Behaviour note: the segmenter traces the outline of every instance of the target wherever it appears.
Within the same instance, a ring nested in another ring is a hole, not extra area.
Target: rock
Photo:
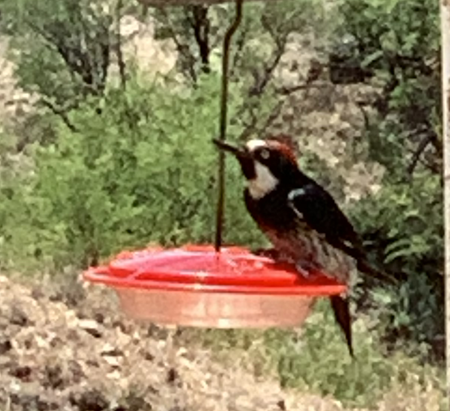
[[[86,379],[86,376],[82,368],[79,363],[73,360],[70,360],[68,366],[68,374],[70,375],[72,383],[77,384]]]
[[[104,358],[105,362],[111,367],[114,368],[119,368],[120,366],[120,362],[118,358],[117,357],[109,356],[104,356]]]
[[[56,408],[47,403],[41,399],[39,395],[25,394],[12,394],[10,397],[11,403],[22,407],[23,410],[28,410],[45,411],[50,410],[57,409],[57,403]]]
[[[277,407],[282,411],[286,411],[287,409],[286,410],[286,405],[284,400],[279,400],[277,403]]]
[[[103,324],[105,320],[105,318],[104,313],[100,312],[96,312],[93,316],[94,320],[98,322],[99,324]]]
[[[35,286],[31,291],[31,297],[36,300],[39,300],[45,297],[45,293],[40,286]]]
[[[168,384],[173,384],[179,379],[179,375],[175,368],[170,368],[167,373],[167,375],[166,380]]]
[[[5,339],[0,341],[0,355],[3,355],[10,351],[12,349],[12,345],[10,340],[9,339]]]
[[[44,375],[41,382],[44,387],[54,389],[60,389],[64,388],[64,382],[62,370],[60,365],[47,365],[44,371]]]
[[[109,403],[103,393],[95,389],[91,389],[80,393],[70,395],[69,400],[70,404],[77,407],[79,411],[101,411],[109,409]]]
[[[20,307],[16,306],[12,306],[11,309],[10,319],[10,323],[16,325],[23,327],[28,325],[31,323],[30,322],[27,315],[26,314]]]
[[[104,356],[109,356],[114,357],[119,356],[123,356],[124,354],[122,350],[108,343],[104,345],[101,351],[101,355]]]
[[[102,337],[102,333],[100,328],[101,326],[94,320],[84,319],[86,320],[81,320],[78,322],[78,326],[85,331],[91,335],[96,338],[98,338]]]
[[[10,368],[9,375],[10,375],[23,381],[30,381],[31,377],[31,375],[33,371],[31,367],[26,365],[21,365],[15,364]]]

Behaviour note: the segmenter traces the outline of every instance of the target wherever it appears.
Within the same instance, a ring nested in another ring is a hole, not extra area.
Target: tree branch
[[[304,91],[315,88],[318,89],[323,87],[324,88],[328,86],[328,84],[324,83],[316,84],[312,84],[308,81],[305,82],[291,87],[281,87],[276,89],[277,93],[283,96],[288,96],[296,92],[300,91]]]
[[[67,110],[62,109],[57,107],[50,101],[46,99],[42,98],[40,102],[43,106],[47,108],[56,115],[61,118],[65,125],[73,132],[78,132],[78,130],[69,119],[67,114]]]
[[[419,143],[416,149],[413,151],[410,164],[407,168],[407,173],[411,176],[413,173],[419,161],[422,154],[425,150],[427,146],[431,143],[432,136],[430,134],[426,135],[425,135]]]
[[[122,43],[121,20],[121,11],[123,7],[123,0],[118,0],[116,7],[116,40],[115,49],[118,61],[117,60],[119,70],[119,74],[122,87],[125,91],[127,83],[126,62],[125,64],[122,48]]]
[[[177,51],[184,59],[186,63],[186,67],[182,67],[183,70],[184,68],[194,84],[197,83],[197,76],[195,71],[194,62],[195,64],[195,59],[190,52],[188,47],[182,44],[179,40],[175,30],[172,24],[170,17],[165,8],[161,8],[160,11],[164,19],[170,33],[170,38],[174,41]]]
[[[246,20],[242,25],[239,35],[235,42],[234,50],[234,54],[232,66],[230,70],[230,79],[235,77],[236,71],[238,67],[239,62],[241,61],[243,49],[244,47],[248,32],[248,24]]]
[[[188,19],[193,30],[195,39],[198,46],[199,50],[200,59],[202,63],[202,69],[205,73],[209,73],[210,69],[209,64],[209,56],[210,52],[209,39],[210,22],[208,16],[209,7],[201,5],[194,5],[191,9],[192,15],[191,19],[188,15]]]
[[[137,0],[142,4],[148,6],[160,8],[160,7],[173,6],[201,5],[210,5],[228,3],[234,3],[236,0]],[[247,3],[258,1],[262,1],[260,0],[243,0]],[[273,3],[281,0],[264,0],[264,1]]]
[[[284,53],[287,40],[287,35],[285,35],[281,38],[274,38],[276,44],[276,48],[271,62],[267,64],[265,64],[262,73],[255,73],[255,81],[254,85],[250,88],[248,93],[250,97],[254,96],[258,96],[262,94],[272,78],[272,74],[278,65]]]

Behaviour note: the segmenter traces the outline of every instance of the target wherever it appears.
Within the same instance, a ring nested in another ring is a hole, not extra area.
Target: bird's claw
[[[308,279],[310,275],[310,273],[309,271],[304,269],[300,264],[296,264],[296,270],[298,274],[299,274],[306,279]]]
[[[302,277],[306,279],[310,279],[311,277],[312,272],[314,271],[314,267],[311,263],[303,261],[298,261],[295,265],[297,271]]]
[[[277,260],[279,259],[279,254],[280,254],[276,249],[272,248],[261,248],[254,250],[253,253],[258,256],[269,258],[276,261]]]

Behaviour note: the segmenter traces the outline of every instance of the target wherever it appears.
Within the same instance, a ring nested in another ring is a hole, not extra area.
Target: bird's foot
[[[269,258],[273,260],[279,260],[280,253],[274,248],[260,248],[253,251],[253,254],[263,257]]]
[[[305,261],[297,261],[295,265],[297,271],[303,278],[308,279],[310,278],[312,273],[315,271],[315,267],[312,263]]]

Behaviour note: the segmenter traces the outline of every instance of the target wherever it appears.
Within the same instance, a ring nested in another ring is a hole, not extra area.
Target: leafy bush
[[[427,172],[416,175],[411,184],[386,185],[379,193],[371,198],[361,201],[353,210],[354,219],[364,234],[368,248],[389,271],[406,274],[406,280],[396,290],[377,290],[373,297],[378,308],[373,308],[380,325],[385,328],[390,346],[401,345],[405,340],[414,341],[426,352],[428,351],[424,343],[431,343],[439,355],[443,354],[442,340],[444,333],[444,307],[443,260],[444,248],[443,239],[441,185],[439,176],[431,176]]]
[[[24,0],[19,4],[6,0],[4,11],[6,17],[2,28],[10,33],[16,31],[12,44],[16,52],[17,74],[21,86],[38,94],[41,100],[56,116],[38,113],[32,123],[32,129],[24,144],[34,163],[34,176],[27,176],[27,184],[15,186],[4,207],[8,222],[4,229],[4,251],[11,262],[22,250],[24,261],[36,258],[47,267],[60,267],[66,264],[91,264],[123,247],[141,246],[150,241],[171,244],[211,241],[215,227],[216,177],[216,152],[209,140],[217,134],[219,82],[216,50],[223,32],[217,16],[230,16],[230,6],[208,8],[204,22],[201,18],[202,6],[154,13],[165,25],[158,35],[188,42],[193,59],[202,57],[194,53],[195,46],[201,46],[197,31],[206,24],[216,27],[208,33],[208,71],[195,63],[191,68],[195,73],[195,87],[147,84],[127,66],[126,81],[120,87],[108,86],[107,75],[113,52],[118,54],[121,44],[117,29],[122,7],[97,7],[87,2],[68,0],[37,5]],[[229,135],[239,138],[252,134],[271,117],[280,100],[287,99],[287,93],[275,90],[275,73],[290,34],[315,16],[314,10],[286,4],[280,5],[252,6],[252,13],[247,13],[237,39],[237,52],[232,58],[232,79],[229,113],[230,122]],[[262,237],[255,229],[242,204],[240,184],[241,177],[232,159],[227,176],[228,180],[226,241],[251,244]],[[260,32],[267,40],[264,50],[254,44]],[[277,31],[267,24],[269,15],[276,19]],[[247,64],[249,55],[259,70],[253,70]],[[21,229],[14,228],[13,221],[20,224]],[[182,66],[185,54],[179,53]],[[14,212],[22,208],[20,215]]]
[[[71,121],[77,125],[78,132],[71,131],[62,123],[57,126],[55,143],[44,146],[37,145],[32,149],[36,172],[25,187],[17,186],[5,207],[10,215],[2,236],[7,238],[2,255],[18,255],[25,250],[28,256],[43,256],[48,267],[48,258],[55,257],[51,264],[57,268],[67,264],[91,264],[123,247],[143,246],[147,243],[178,244],[188,242],[211,242],[215,228],[217,153],[210,139],[216,135],[218,114],[217,93],[219,81],[213,77],[203,78],[197,89],[176,93],[156,84],[147,84],[137,77],[128,87],[126,95],[117,89],[109,89],[101,108],[96,104],[87,104],[71,113]],[[228,181],[225,242],[251,243],[255,238],[255,227],[243,207],[240,171],[235,161],[230,161],[227,174]],[[230,104],[230,116],[235,108],[236,99]]]
[[[374,110],[366,116],[368,132],[364,135],[368,140],[371,158],[388,167],[390,176],[402,178],[414,171],[417,166],[425,167],[435,173],[440,173],[442,148],[439,135],[440,125],[440,62],[439,5],[431,0],[414,0],[407,2],[396,0],[382,0],[374,2],[367,0],[351,0],[343,3],[340,8],[342,23],[337,30],[336,38],[347,39],[344,45],[338,44],[337,49],[344,49],[349,63],[371,73],[371,81],[379,90],[373,103],[362,101],[361,106],[371,105]]]
[[[54,141],[45,145],[35,144],[27,149],[33,161],[32,173],[11,176],[0,189],[3,200],[0,215],[3,225],[1,251],[9,265],[29,264],[36,260],[41,267],[59,269],[67,264],[80,265],[93,264],[121,249],[143,246],[151,241],[171,246],[189,242],[212,242],[215,230],[215,210],[217,198],[217,152],[210,140],[217,134],[218,104],[217,100],[219,81],[215,76],[203,76],[196,89],[171,89],[170,84],[147,83],[138,75],[128,83],[126,94],[119,88],[110,88],[102,101],[92,100],[70,113],[70,119],[78,131],[73,131],[55,117],[53,129]],[[266,241],[245,210],[242,197],[243,181],[237,162],[231,158],[227,163],[226,180],[226,214],[224,243],[237,243],[257,246]],[[241,126],[233,114],[242,106],[239,89],[231,86],[229,113],[234,122],[229,129],[230,139],[239,134]],[[305,155],[304,161],[312,170],[316,165]]]
[[[423,343],[430,343],[442,355],[443,321],[443,276],[442,165],[442,146],[440,132],[439,31],[438,4],[432,1],[411,1],[383,0],[374,2],[366,0],[349,0],[340,5],[342,24],[338,31],[341,36],[347,36],[347,43],[340,46],[352,67],[358,67],[369,75],[365,78],[378,89],[374,101],[361,103],[366,116],[366,128],[362,134],[362,144],[368,148],[369,159],[377,161],[387,168],[382,188],[378,194],[364,200],[354,207],[352,214],[370,249],[375,260],[383,264],[388,271],[407,274],[407,279],[398,289],[378,291],[373,294],[376,302],[375,317],[381,321],[387,332],[385,336],[392,344],[402,344],[406,340],[413,341],[424,347]],[[367,293],[360,293],[360,307],[367,307]]]
[[[114,55],[120,47],[120,36],[117,30],[116,20],[121,17],[123,2],[105,2],[100,5],[89,1],[61,0],[51,0],[39,3],[28,0],[2,0],[2,20],[0,24],[1,31],[11,36],[11,42],[14,52],[12,56],[17,62],[16,73],[19,85],[26,91],[37,94],[40,102],[57,114],[63,115],[86,97],[94,95],[102,95],[106,87],[109,69]]]
[[[328,2],[321,0],[299,0],[278,2],[244,3],[242,21],[233,37],[230,52],[230,65],[229,80],[241,85],[244,95],[242,108],[238,113],[239,119],[245,126],[240,134],[242,138],[265,133],[280,117],[284,105],[293,104],[291,97],[294,93],[308,94],[310,87],[320,76],[322,67],[314,58],[310,59],[309,70],[295,65],[292,57],[285,58],[295,40],[301,38],[300,42],[308,43],[314,31],[321,34],[315,38],[319,48],[325,43],[334,25],[333,18],[325,13],[329,6]],[[177,69],[187,82],[195,86],[198,77],[204,73],[217,73],[221,71],[222,48],[223,37],[235,14],[235,5],[230,3],[214,5],[193,5],[177,8],[157,9],[153,11],[156,39],[171,39],[177,47]]]

